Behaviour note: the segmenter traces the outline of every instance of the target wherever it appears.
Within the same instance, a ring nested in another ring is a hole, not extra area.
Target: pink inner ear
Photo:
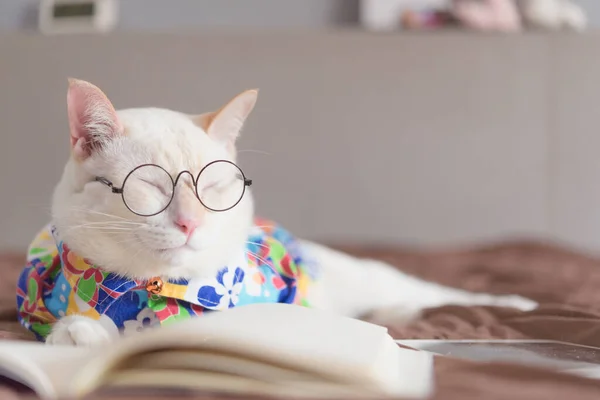
[[[103,92],[95,86],[87,82],[78,80],[71,80],[67,96],[68,116],[70,132],[70,138],[71,146],[75,154],[81,158],[89,157],[95,145],[100,145],[120,133],[122,129],[113,106]]]

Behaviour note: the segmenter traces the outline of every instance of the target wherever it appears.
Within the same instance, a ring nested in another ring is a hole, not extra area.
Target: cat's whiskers
[[[265,248],[269,248],[269,246],[264,244],[259,243],[257,242],[247,241],[244,243],[254,245]]]
[[[252,149],[244,149],[242,150],[238,150],[237,152],[238,154],[243,153],[255,153],[271,156],[274,154],[265,151]]]
[[[84,212],[90,214],[94,214],[107,217],[121,220],[125,221],[130,222],[128,219],[123,217],[112,214],[102,212],[95,210],[78,207],[71,207],[72,210],[77,211]]]
[[[108,226],[143,226],[146,224],[132,222],[106,221],[99,221],[95,222],[88,222],[78,225],[72,225],[75,226],[95,226],[99,227]]]
[[[134,230],[130,227],[105,226],[92,226],[80,225],[78,226],[73,226],[68,228],[65,232],[66,233],[76,230],[98,231],[106,233],[129,232]]]
[[[118,244],[125,245],[140,244],[144,244],[146,243],[133,236],[129,236],[122,240],[118,240],[113,243]]]
[[[260,261],[274,269],[276,269],[275,268],[272,263],[259,256],[259,255],[249,250],[246,250],[246,254],[250,255],[255,257]]]
[[[93,222],[87,222],[79,225],[75,225],[69,226],[66,230],[66,232],[70,232],[73,230],[82,229],[108,232],[113,231],[132,231],[137,228],[146,225],[144,224],[135,222],[127,221],[97,221]]]
[[[105,224],[101,225],[101,224],[97,225],[93,224],[82,224],[80,225],[75,225],[68,227],[76,229],[80,228],[99,229],[104,229],[115,228],[119,230],[124,229],[128,229],[130,230],[134,228],[132,226],[128,226],[113,224]]]

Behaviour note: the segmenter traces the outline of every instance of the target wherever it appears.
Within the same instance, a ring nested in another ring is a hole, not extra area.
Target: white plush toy
[[[517,0],[523,21],[528,26],[538,28],[554,30],[567,29],[578,31],[585,29],[587,22],[586,14],[582,8],[572,0]]]

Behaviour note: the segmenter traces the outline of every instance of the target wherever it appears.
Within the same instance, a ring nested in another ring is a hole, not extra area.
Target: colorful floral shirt
[[[75,314],[86,316],[106,325],[108,329],[120,330],[126,334],[157,324],[165,324],[204,313],[253,303],[268,302],[291,303],[308,306],[307,295],[308,285],[317,278],[315,264],[306,257],[298,241],[280,227],[267,221],[257,220],[245,248],[234,261],[223,267],[214,277],[162,281],[159,277],[146,281],[129,279],[105,271],[74,253],[60,238],[59,232],[51,225],[42,230],[29,248],[26,267],[21,274],[17,286],[18,318],[22,325],[31,330],[41,341],[50,333],[51,325],[62,316]]]

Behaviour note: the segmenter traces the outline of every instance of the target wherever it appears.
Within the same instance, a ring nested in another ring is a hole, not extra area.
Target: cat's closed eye
[[[162,185],[152,181],[140,178],[140,182],[141,181],[151,187],[158,190],[162,194],[165,196],[171,196],[170,190],[169,190]]]
[[[219,181],[215,181],[202,186],[199,190],[201,192],[209,191],[210,190],[214,190],[219,191],[223,189],[223,185]]]
[[[232,187],[235,183],[239,183],[237,178],[230,179],[224,178],[226,179],[221,179],[214,181],[202,186],[202,187],[198,190],[202,192],[211,190],[212,191],[222,192]]]

